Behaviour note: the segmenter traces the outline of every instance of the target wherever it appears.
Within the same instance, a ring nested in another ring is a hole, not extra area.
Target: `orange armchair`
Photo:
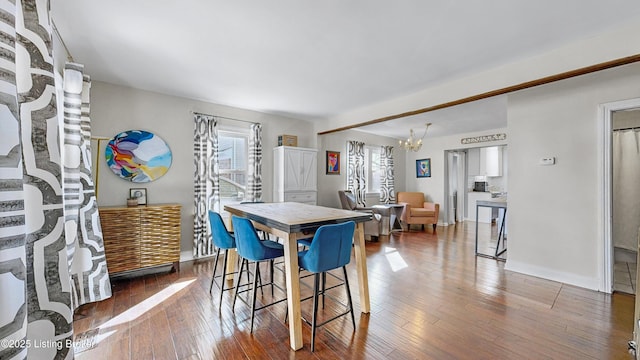
[[[424,194],[421,192],[397,192],[397,204],[404,204],[404,207],[401,218],[403,222],[409,228],[411,224],[421,224],[424,230],[424,224],[432,224],[434,232],[436,229],[436,225],[438,221],[439,211],[439,204],[429,202],[425,202]]]

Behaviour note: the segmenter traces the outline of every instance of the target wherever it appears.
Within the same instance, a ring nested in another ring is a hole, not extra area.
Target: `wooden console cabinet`
[[[176,270],[179,270],[180,251],[181,206],[177,204],[161,204],[133,207],[116,206],[100,207],[99,211],[108,269],[110,273],[116,273],[161,265],[172,264]]]

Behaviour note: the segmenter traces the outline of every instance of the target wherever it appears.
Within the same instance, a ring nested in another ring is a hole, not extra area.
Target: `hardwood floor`
[[[99,328],[97,346],[76,355],[80,359],[307,359],[631,359],[626,342],[632,338],[634,296],[623,294],[610,295],[503,270],[504,262],[474,256],[474,223],[438,228],[435,236],[431,230],[396,233],[375,243],[366,243],[372,313],[360,314],[354,263],[348,266],[355,306],[357,328],[354,333],[348,315],[317,330],[315,353],[310,352],[310,326],[303,323],[304,348],[296,352],[289,351],[288,328],[284,322],[285,304],[281,303],[257,313],[253,335],[249,333],[250,309],[241,302],[237,302],[235,313],[231,311],[232,292],[225,292],[221,309],[217,308],[219,289],[215,287],[211,296],[208,292],[213,261],[182,263],[179,273],[150,275],[127,280],[113,280],[114,297],[101,302],[82,306],[76,313],[74,324],[76,334]],[[323,315],[328,317],[344,309],[328,298]],[[345,304],[344,286],[333,290],[336,297]],[[310,318],[311,300],[302,304],[303,316]],[[271,291],[266,289],[259,301],[271,301]],[[276,271],[276,281],[284,283],[282,271]],[[302,296],[310,295],[310,289],[302,285]],[[478,231],[490,232],[487,224]],[[284,295],[276,289],[275,299]],[[311,285],[311,276],[302,281]]]

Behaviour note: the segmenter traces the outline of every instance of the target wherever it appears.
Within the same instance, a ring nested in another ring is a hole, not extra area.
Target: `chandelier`
[[[433,123],[426,123],[425,125],[425,129],[424,133],[422,137],[418,139],[414,138],[414,133],[413,129],[410,129],[410,134],[409,138],[405,141],[400,140],[399,142],[400,146],[401,147],[408,151],[410,150],[416,152],[420,150],[423,144],[423,140],[426,135],[428,128]]]

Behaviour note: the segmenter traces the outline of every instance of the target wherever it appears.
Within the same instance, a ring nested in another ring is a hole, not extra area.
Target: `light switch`
[[[541,158],[539,161],[539,165],[554,165],[556,160],[555,157],[544,157],[546,158]]]

